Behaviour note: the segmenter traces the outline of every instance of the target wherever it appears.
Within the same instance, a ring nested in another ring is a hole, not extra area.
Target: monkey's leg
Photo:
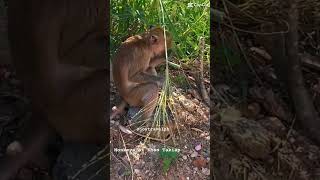
[[[160,65],[164,63],[165,61],[165,59],[161,57],[160,58],[156,58],[152,59],[151,60],[149,64],[149,69],[148,67],[147,72],[155,76],[157,76],[157,72],[155,68]]]
[[[155,76],[157,76],[157,72],[155,68],[156,67],[150,67],[147,69],[147,73],[149,73]]]
[[[18,146],[14,149],[10,150],[11,152],[4,157],[0,159],[0,180],[8,180],[16,175],[19,169],[23,167],[27,163],[31,160],[35,159],[39,154],[44,153],[45,149],[48,145],[49,141],[56,136],[55,132],[49,125],[46,120],[43,116],[39,116],[39,114],[33,113],[31,119],[26,123],[26,127],[22,133],[21,139],[17,140],[15,146]],[[9,146],[13,145],[11,143]]]
[[[143,84],[147,84],[151,83],[158,84],[159,87],[163,82],[165,80],[161,77],[153,75],[146,71],[147,72],[141,72],[137,73],[128,79],[130,80],[128,81],[135,82]]]
[[[64,141],[71,141],[75,142],[105,144],[106,139],[106,133],[105,108],[110,108],[105,106],[105,83],[107,79],[106,70],[97,70],[86,78],[74,83],[67,92],[62,103],[55,109],[51,111],[51,115],[49,120],[53,127],[55,127],[58,133],[63,137]]]
[[[142,113],[141,117],[143,120],[151,117],[156,106],[157,105],[158,93],[159,90],[157,84],[153,83],[146,83],[137,86],[130,91],[126,99],[126,100],[130,106],[141,107],[142,109]]]

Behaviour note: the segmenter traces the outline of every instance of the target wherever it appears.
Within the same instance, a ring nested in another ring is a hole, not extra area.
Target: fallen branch
[[[298,16],[299,18],[297,7],[297,0],[291,0],[289,14],[288,21],[291,27],[289,32],[287,36],[287,42],[286,47],[287,45],[288,61],[288,81],[289,91],[293,100],[294,106],[296,111],[297,119],[304,129],[317,144],[320,144],[320,130],[319,132],[320,124],[320,119],[313,104],[312,100],[305,85],[300,63],[300,59],[298,53],[298,34],[297,30],[298,26]]]
[[[176,69],[180,69],[181,67],[181,66],[172,62],[168,62],[168,65]]]
[[[305,54],[299,54],[301,61],[302,62],[304,66],[311,68],[315,70],[320,71],[320,58],[315,57],[309,54],[303,53]]]

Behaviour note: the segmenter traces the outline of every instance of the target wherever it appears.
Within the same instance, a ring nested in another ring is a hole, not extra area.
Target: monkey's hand
[[[165,78],[160,76],[157,77],[159,77],[159,81],[158,79],[157,84],[158,88],[162,88],[163,84],[164,84]]]
[[[155,75],[150,74],[146,72],[140,72],[136,74],[130,78],[130,81],[140,83],[154,83],[159,84],[159,83],[164,81],[163,78]]]
[[[165,63],[166,62],[165,58],[161,57],[156,57],[158,56],[154,57],[154,58],[150,60],[149,65],[150,67],[154,67],[154,68],[160,65]]]

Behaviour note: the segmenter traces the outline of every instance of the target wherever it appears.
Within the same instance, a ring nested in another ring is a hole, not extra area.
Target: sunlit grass
[[[116,49],[124,39],[132,35],[141,33],[148,29],[150,25],[157,25],[162,26],[162,17],[163,15],[166,23],[166,29],[172,34],[175,44],[173,48],[173,56],[177,57],[180,61],[186,62],[195,59],[198,55],[199,48],[198,46],[199,38],[203,36],[206,40],[205,55],[204,61],[209,61],[209,34],[210,30],[209,23],[209,8],[210,0],[204,0],[191,1],[187,0],[178,1],[170,0],[163,0],[163,13],[161,13],[160,4],[160,0],[118,0],[120,1],[111,0],[111,36],[110,47],[111,54],[114,54]]]

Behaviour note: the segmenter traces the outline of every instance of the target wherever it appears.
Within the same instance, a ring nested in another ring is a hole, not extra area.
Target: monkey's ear
[[[158,36],[154,35],[151,35],[150,38],[150,43],[153,44],[157,43],[158,41]]]

